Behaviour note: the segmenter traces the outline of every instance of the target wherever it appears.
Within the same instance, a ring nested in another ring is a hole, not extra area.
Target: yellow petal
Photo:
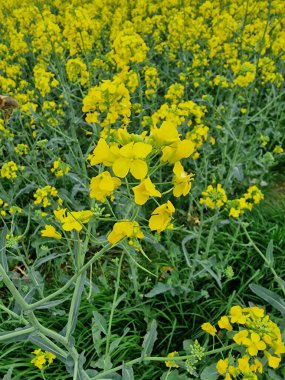
[[[121,157],[123,158],[118,158],[114,163],[112,167],[113,170],[115,175],[121,178],[125,178],[129,172],[131,161],[126,158],[125,158]]]
[[[134,177],[134,178],[139,179],[139,180],[144,178],[147,175],[148,169],[147,163],[145,161],[138,159],[131,163],[130,169],[131,173]]]

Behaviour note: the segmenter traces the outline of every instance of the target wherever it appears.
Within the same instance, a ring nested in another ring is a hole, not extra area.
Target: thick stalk
[[[159,361],[157,362],[166,361],[170,361],[169,357],[140,357],[138,358],[111,369],[103,372],[99,374],[94,377],[90,378],[90,380],[97,380],[101,379],[105,376],[116,372],[120,370],[124,367],[139,363],[146,361]],[[206,352],[205,351],[204,356],[209,356],[213,354],[215,354],[238,347],[237,343],[233,343],[233,344]],[[171,361],[179,361],[186,360],[194,356],[192,355],[186,355],[184,356],[176,356],[171,358]]]

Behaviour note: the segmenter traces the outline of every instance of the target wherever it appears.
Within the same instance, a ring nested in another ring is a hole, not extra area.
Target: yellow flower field
[[[0,226],[1,356],[0,373],[4,379],[151,380],[281,379],[285,376],[284,353],[285,269],[281,254],[284,250],[284,190],[275,195],[274,189],[283,189],[284,142],[285,10],[282,0],[120,0],[48,0],[11,0],[0,4],[1,29],[0,44],[0,153]]]

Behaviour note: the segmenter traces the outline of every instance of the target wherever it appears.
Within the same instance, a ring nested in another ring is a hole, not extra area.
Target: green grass
[[[237,222],[216,226],[209,256],[217,257],[216,263],[211,266],[212,270],[221,276],[222,290],[209,273],[202,272],[192,281],[189,277],[189,268],[185,268],[185,259],[178,236],[168,242],[164,248],[148,253],[152,261],[148,262],[143,256],[136,254],[135,260],[158,277],[148,275],[125,256],[123,261],[121,276],[118,289],[118,297],[124,297],[114,310],[111,332],[111,342],[126,333],[119,345],[112,353],[112,361],[115,366],[140,356],[143,337],[151,320],[156,319],[158,326],[158,338],[154,347],[153,355],[164,356],[173,350],[182,351],[182,341],[198,339],[202,344],[206,336],[198,327],[205,321],[217,321],[219,317],[228,311],[231,305],[252,303],[266,307],[267,312],[275,316],[276,320],[282,322],[280,313],[250,291],[249,284],[255,283],[279,293],[278,289],[269,270],[248,241]],[[285,271],[284,253],[285,245],[285,227],[284,223],[285,193],[280,183],[272,182],[266,189],[266,200],[251,213],[247,215],[248,230],[251,237],[261,251],[265,252],[269,241],[273,239],[274,247],[275,269],[280,277],[284,279]],[[91,295],[89,302],[84,296],[80,309],[80,313],[74,337],[79,351],[84,351],[87,362],[86,368],[92,366],[98,359],[91,334],[93,311],[97,311],[108,321],[113,300],[115,283],[117,278],[118,263],[109,253],[100,264],[93,268],[93,280],[99,288],[99,292]],[[0,373],[3,377],[9,366],[14,365],[13,379],[19,379],[25,376],[29,379],[40,379],[40,373],[29,363],[34,345],[20,342],[3,345],[1,360]],[[36,313],[44,325],[60,331],[64,326],[67,310],[63,303],[57,312],[50,310]],[[160,379],[165,369],[164,363],[148,363],[135,366],[136,379]],[[72,379],[57,359],[44,373],[45,379]],[[151,297],[145,296],[158,284],[169,284],[169,291]],[[14,322],[8,320],[2,313],[1,331],[15,328]],[[59,270],[49,280],[49,286],[57,288],[61,274]],[[186,245],[190,258],[195,250],[195,243],[191,239]],[[229,264],[234,272],[233,278],[227,279],[223,271]],[[201,245],[200,254],[202,258],[206,247],[207,229]],[[172,272],[163,272],[162,267],[167,265],[173,268]],[[106,340],[103,335],[100,344],[104,353]],[[1,288],[2,298],[7,301],[8,293]],[[48,277],[50,268],[46,266],[43,275]],[[278,373],[284,373],[285,365],[281,365]]]

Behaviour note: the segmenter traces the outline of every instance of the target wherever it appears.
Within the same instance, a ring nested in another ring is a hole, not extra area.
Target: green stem
[[[215,217],[211,225],[209,233],[207,240],[205,252],[205,256],[207,259],[208,252],[209,254],[210,249],[213,239],[215,228],[217,220],[217,216],[219,215],[219,210],[217,209],[215,213]]]
[[[25,334],[34,332],[35,330],[35,328],[33,326],[31,327],[17,331],[10,332],[4,335],[0,335],[0,342],[2,342],[6,340],[21,336],[21,335],[25,335]]]
[[[72,332],[72,328],[76,322],[77,317],[75,314],[77,306],[80,301],[82,293],[82,288],[81,284],[82,280],[82,276],[84,276],[84,274],[80,274],[77,278],[73,294],[69,312],[68,316],[68,320],[66,328],[66,338],[68,341],[70,337]],[[79,236],[79,233],[77,233],[77,237],[75,251],[74,249],[75,259],[76,271],[80,270],[82,266],[82,262],[84,262],[84,252],[81,251],[81,244]],[[90,231],[90,223],[88,227],[89,233]]]
[[[13,296],[16,302],[18,303],[22,310],[27,310],[28,305],[23,298],[7,274],[5,270],[1,264],[0,265],[0,275],[2,276],[3,280],[3,281]]]
[[[44,340],[54,351],[59,353],[62,357],[67,358],[67,352],[63,350],[57,345],[47,337],[44,335],[40,333],[41,334],[38,334],[40,338]]]
[[[250,236],[243,222],[241,225],[248,239],[253,247],[257,253],[261,256],[265,263],[268,267],[273,275],[276,282],[280,287],[284,295],[285,295],[285,289],[284,282],[276,272],[272,264],[261,251],[256,245]]]
[[[29,322],[22,316],[20,316],[9,309],[2,304],[0,302],[0,309],[4,311],[14,318],[18,320],[19,320],[20,323],[23,323],[28,324]]]
[[[80,270],[67,281],[66,284],[55,292],[44,298],[32,304],[26,305],[25,311],[26,310],[31,310],[36,308],[44,304],[57,296],[61,294],[67,289],[76,281],[77,277],[87,269],[99,258],[107,251],[110,249],[111,245],[112,244],[108,244],[104,247],[91,258],[86,264],[82,266]],[[0,273],[1,275],[1,271],[0,269]]]
[[[170,361],[168,360],[175,361],[179,361],[186,360],[194,356],[192,355],[187,355],[183,356],[179,356],[171,357],[171,359],[168,357],[140,357],[123,364],[123,365],[118,366],[111,369],[103,372],[99,374],[94,377],[90,378],[90,380],[94,380],[102,378],[102,376],[105,376],[111,374],[120,370],[124,367],[139,363],[146,361]],[[215,354],[238,347],[239,346],[235,343],[232,344],[218,349],[214,349],[205,353],[204,352],[204,356],[209,356]]]
[[[107,333],[106,342],[105,356],[104,367],[107,363],[107,356],[108,358],[110,344],[111,334],[112,323],[118,295],[119,286],[121,274],[122,260],[123,260],[124,252],[123,252],[120,259],[118,268],[117,281],[116,279],[115,291],[111,310],[108,325],[108,329]]]

